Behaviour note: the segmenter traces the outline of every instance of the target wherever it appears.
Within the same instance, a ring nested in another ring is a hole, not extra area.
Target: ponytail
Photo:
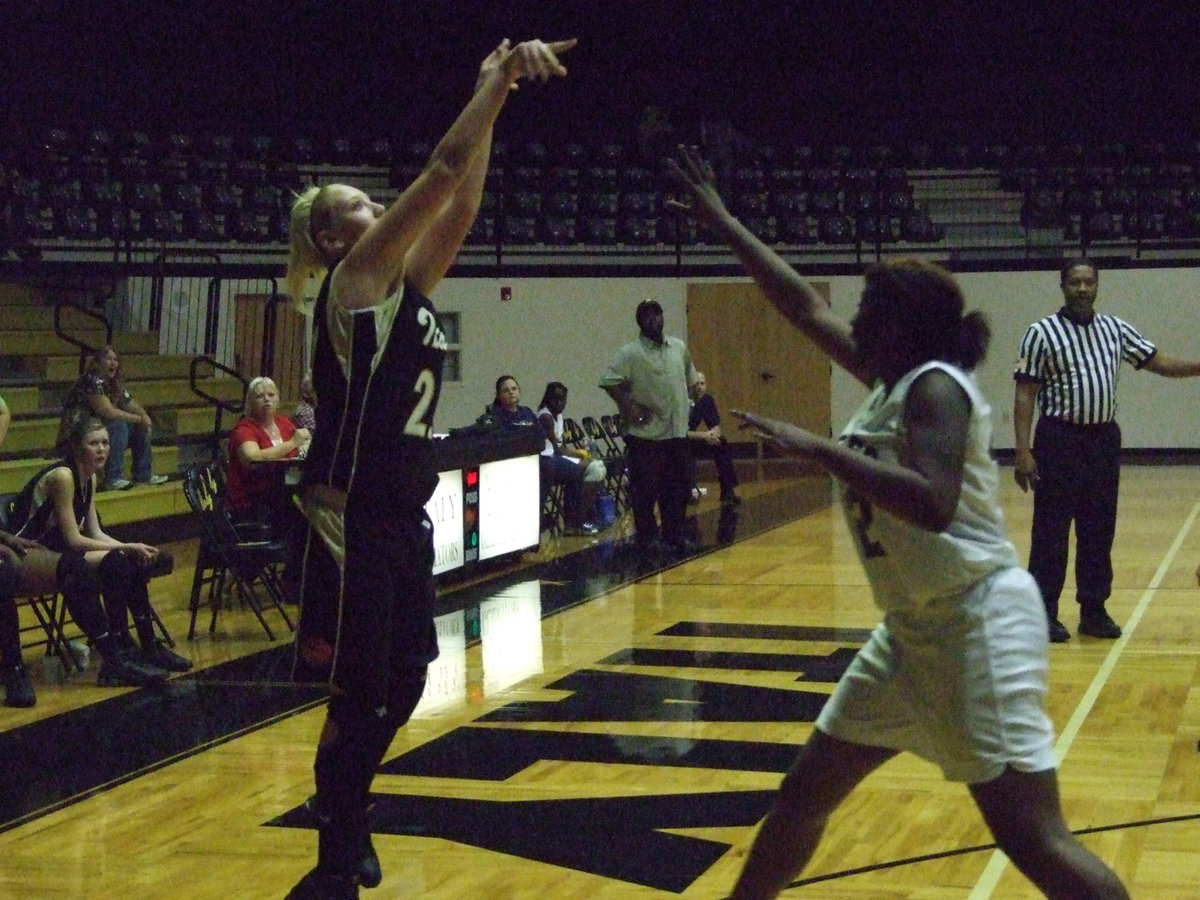
[[[310,278],[323,278],[328,267],[321,252],[313,242],[311,230],[311,219],[314,202],[321,191],[321,187],[313,185],[298,194],[291,210],[289,232],[290,253],[285,282],[286,291],[291,298],[296,310],[305,315],[312,315],[312,303],[307,297],[307,289]]]
[[[970,311],[960,321],[957,345],[957,363],[967,370],[973,370],[981,364],[986,356],[991,334],[989,324],[985,316],[980,311]]]

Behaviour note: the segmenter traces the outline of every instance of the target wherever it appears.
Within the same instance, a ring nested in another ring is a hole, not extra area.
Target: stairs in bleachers
[[[1018,191],[1003,189],[999,172],[980,170],[927,170],[913,173],[910,177],[915,201],[927,209],[929,216],[944,228],[946,244],[955,247],[958,258],[982,257],[993,258],[1009,253],[1019,256],[1025,255],[1026,230],[1022,223],[1023,195]]]
[[[79,372],[79,350],[54,332],[54,307],[50,298],[26,285],[0,283],[0,392],[14,417],[0,453],[0,494],[17,492],[50,459],[57,435],[62,401]],[[158,354],[158,334],[147,332],[115,332],[112,340],[121,356],[126,385],[133,397],[149,412],[154,422],[152,454],[154,472],[173,478],[162,486],[137,485],[123,492],[104,491],[97,495],[97,508],[106,526],[149,522],[188,513],[179,475],[184,467],[206,451],[214,426],[214,409],[190,389],[189,372],[192,357]],[[203,388],[214,396],[240,399],[241,385],[233,379],[208,378]],[[103,329],[84,327],[70,332],[96,346],[104,343]],[[127,476],[131,458],[126,454]]]

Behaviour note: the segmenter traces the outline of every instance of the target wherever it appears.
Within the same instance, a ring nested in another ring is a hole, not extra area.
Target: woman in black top
[[[438,145],[418,178],[387,209],[351,186],[334,184],[308,190],[293,205],[288,290],[302,308],[310,276],[323,279],[314,308],[313,372],[317,425],[306,462],[303,501],[309,523],[301,574],[301,618],[297,647],[297,674],[318,671],[331,682],[331,698],[315,761],[318,864],[289,893],[292,900],[358,897],[358,883],[376,886],[381,878],[367,823],[368,794],[376,767],[423,693],[427,664],[438,655],[433,620],[432,525],[423,508],[438,483],[431,440],[446,341],[428,296],[450,267],[478,211],[489,158],[493,123],[518,78],[546,79],[566,73],[556,57],[575,43],[531,41],[512,47],[505,40],[482,63],[474,95]]]
[[[20,537],[36,543],[69,561],[67,568],[57,564],[59,586],[75,621],[95,645],[103,660],[97,679],[101,685],[135,685],[164,680],[167,671],[187,671],[192,662],[168,649],[157,636],[147,588],[149,567],[159,562],[160,550],[144,543],[118,541],[102,530],[94,501],[98,473],[103,471],[110,453],[109,436],[105,423],[96,417],[77,418],[66,434],[67,457],[36,474],[19,495],[17,515]],[[98,614],[98,605],[94,599],[97,587],[103,595],[106,617]],[[128,621],[131,613],[138,639],[136,644],[129,632]]]

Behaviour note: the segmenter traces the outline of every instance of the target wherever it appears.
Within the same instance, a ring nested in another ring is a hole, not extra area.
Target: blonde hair
[[[306,297],[309,278],[323,279],[328,269],[327,261],[312,239],[312,219],[314,204],[324,188],[314,185],[297,195],[291,211],[289,231],[290,254],[285,281],[286,290],[297,310],[304,315],[311,315],[313,303]]]
[[[254,398],[259,388],[267,384],[278,393],[278,386],[270,376],[257,376],[248,383],[246,394],[247,398]]]

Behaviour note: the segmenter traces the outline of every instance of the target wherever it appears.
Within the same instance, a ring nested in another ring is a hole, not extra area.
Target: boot
[[[358,881],[363,887],[370,888],[378,887],[382,880],[382,873],[380,860],[371,840],[371,833],[369,827],[363,827],[362,832],[362,845],[361,856],[358,863]],[[305,808],[313,817],[314,824],[319,827],[322,822],[317,811],[317,799],[314,794],[305,801]],[[372,807],[368,806],[368,814]]]
[[[116,640],[110,635],[106,635],[96,640],[96,646],[102,657],[102,661],[97,677],[97,685],[105,687],[139,687],[163,684],[167,679],[168,673],[162,669],[139,660],[132,654],[117,645]]]
[[[353,877],[335,876],[322,873],[314,868],[302,878],[286,896],[285,900],[357,900],[359,893],[356,881]]]
[[[4,669],[5,706],[20,708],[30,708],[36,704],[36,695],[31,681],[28,672],[22,664],[18,664]]]
[[[141,647],[139,654],[139,658],[142,663],[171,672],[184,672],[190,670],[193,664],[190,660],[172,651],[160,639],[155,639]]]

